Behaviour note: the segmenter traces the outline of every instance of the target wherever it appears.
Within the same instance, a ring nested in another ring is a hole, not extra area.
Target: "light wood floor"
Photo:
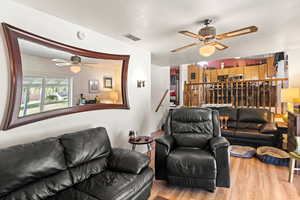
[[[154,181],[153,188],[149,200],[161,200],[165,199],[170,200],[300,200],[300,175],[295,175],[293,184],[288,183],[288,168],[265,164],[256,159],[257,158],[246,159],[231,157],[231,188],[218,188],[213,194],[200,189],[190,188],[185,188],[167,185],[165,181]],[[151,166],[154,167],[154,153],[153,151]]]

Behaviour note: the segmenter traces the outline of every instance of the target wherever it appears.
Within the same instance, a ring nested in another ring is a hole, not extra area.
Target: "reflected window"
[[[53,110],[60,109],[69,107],[71,103],[71,78],[60,78],[38,77],[26,77],[26,75],[23,79],[22,100],[19,114],[19,118],[24,116],[38,113]]]

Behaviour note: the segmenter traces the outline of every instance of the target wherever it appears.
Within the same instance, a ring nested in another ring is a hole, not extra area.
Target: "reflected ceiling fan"
[[[222,34],[216,35],[216,28],[212,26],[208,26],[212,23],[212,19],[206,19],[202,22],[205,26],[205,27],[200,29],[198,33],[198,34],[193,33],[188,31],[179,31],[180,34],[200,40],[200,42],[195,42],[185,46],[175,49],[171,51],[172,53],[180,51],[187,48],[200,44],[202,45],[199,50],[200,55],[207,57],[211,55],[215,52],[216,48],[218,50],[223,50],[228,48],[229,47],[215,40],[222,40],[224,39],[238,36],[255,32],[259,29],[255,26],[251,26],[247,27],[237,30]]]
[[[93,67],[88,65],[95,64],[97,63],[83,63],[81,57],[80,57],[76,55],[70,57],[70,60],[58,59],[52,59],[52,61],[56,63],[56,66],[63,67],[70,67],[70,71],[72,71],[74,73],[79,73],[81,71],[81,67]]]

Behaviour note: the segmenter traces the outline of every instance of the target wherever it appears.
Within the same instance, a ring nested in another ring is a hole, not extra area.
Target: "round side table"
[[[151,143],[153,142],[153,138],[148,136],[139,136],[133,139],[129,139],[129,143],[132,144],[132,150],[135,150],[137,144],[138,145],[147,145],[147,154],[150,158],[151,156]]]

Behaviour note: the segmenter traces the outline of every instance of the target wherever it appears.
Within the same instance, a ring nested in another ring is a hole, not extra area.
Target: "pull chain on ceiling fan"
[[[204,22],[205,27],[200,29],[198,33],[198,34],[193,33],[188,31],[179,31],[179,33],[189,37],[191,37],[199,40],[201,42],[195,42],[185,46],[173,50],[170,52],[174,53],[199,44],[203,44],[202,45],[199,50],[199,54],[203,56],[207,57],[215,53],[216,49],[220,51],[228,48],[229,47],[219,42],[215,41],[215,39],[219,40],[223,40],[224,39],[238,36],[251,33],[256,31],[259,29],[255,26],[251,26],[247,27],[237,30],[222,34],[218,35],[216,35],[216,28],[212,26],[208,26],[211,24],[212,20],[207,18]]]

